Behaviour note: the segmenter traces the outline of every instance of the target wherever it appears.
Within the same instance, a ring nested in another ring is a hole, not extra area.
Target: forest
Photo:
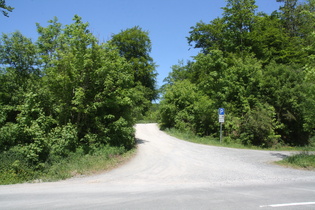
[[[305,146],[314,144],[315,118],[315,32],[315,1],[278,0],[280,8],[270,14],[260,12],[254,0],[228,0],[226,6],[222,8],[222,16],[212,20],[208,24],[202,21],[191,27],[187,41],[192,48],[200,49],[200,53],[187,62],[180,62],[172,67],[172,71],[165,80],[165,84],[162,88],[162,97],[160,107],[160,124],[162,128],[175,128],[183,131],[187,130],[199,136],[211,136],[218,137],[219,132],[218,111],[220,107],[225,108],[224,141],[269,148],[285,145],[294,146]]]

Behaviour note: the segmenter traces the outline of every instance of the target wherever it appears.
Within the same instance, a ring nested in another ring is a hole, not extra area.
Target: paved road
[[[200,145],[182,141],[167,135],[159,130],[155,124],[138,124],[136,128],[139,147],[137,155],[129,162],[121,167],[103,174],[80,178],[75,178],[64,181],[50,183],[22,184],[7,186],[0,186],[0,209],[145,209],[269,209],[315,209],[315,171],[309,171],[289,169],[272,164],[273,161],[281,159],[291,153],[287,152],[281,152],[246,150],[224,148]]]

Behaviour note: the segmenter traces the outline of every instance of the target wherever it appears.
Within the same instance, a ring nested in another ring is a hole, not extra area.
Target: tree
[[[201,91],[200,91],[196,85],[187,80],[176,81],[173,85],[167,85],[163,99],[160,106],[160,113],[161,119],[160,121],[162,129],[174,127],[181,130],[186,131],[188,130],[196,134],[201,135],[209,135],[211,131],[216,130],[213,126],[215,120],[216,110],[213,106],[213,101],[208,97]]]
[[[284,5],[280,7],[280,11],[282,12],[281,18],[283,22],[285,28],[291,37],[293,37],[297,35],[298,29],[298,23],[297,14],[298,16],[297,8],[298,0],[277,0],[277,2],[284,3]]]
[[[299,145],[303,145],[307,144],[310,133],[302,127],[305,122],[305,116],[303,112],[306,98],[307,87],[305,82],[305,72],[300,64],[289,64],[291,65],[277,64],[272,62],[263,70],[263,78],[260,84],[262,99],[274,107],[278,122],[283,123],[283,127],[277,131],[281,136],[285,143]]]
[[[302,39],[301,41],[308,55],[313,55],[314,53],[313,49],[315,48],[312,46],[314,42],[314,29],[313,31],[315,24],[315,1],[313,0],[308,0],[304,3],[298,5],[296,10],[298,11],[297,17],[296,17],[298,24],[298,33],[297,35]]]
[[[195,27],[191,27],[190,36],[186,39],[188,39],[188,43],[196,48],[201,48],[203,53],[208,53],[212,50],[220,50],[226,53],[232,52],[233,53],[243,53],[250,50],[252,42],[249,35],[252,31],[255,18],[255,14],[257,7],[255,4],[255,0],[228,0],[226,7],[223,7],[223,17],[214,19],[208,24],[201,22],[197,23]]]
[[[38,39],[36,43],[38,48],[39,54],[41,58],[41,63],[40,63],[44,69],[50,67],[51,67],[55,64],[53,64],[54,60],[58,59],[57,56],[57,50],[61,50],[62,48],[62,43],[60,35],[61,35],[62,31],[62,24],[58,22],[58,18],[56,17],[52,20],[51,20],[47,22],[51,24],[46,27],[47,28],[41,27],[39,23],[36,23],[37,29],[37,31],[39,35]]]
[[[48,87],[55,105],[54,109],[57,116],[58,124],[64,126],[70,123],[76,126],[78,140],[87,145],[100,144],[109,144],[128,147],[129,149],[133,144],[133,131],[132,127],[134,122],[133,113],[136,100],[140,101],[141,94],[134,87],[134,77],[131,68],[131,64],[126,62],[125,58],[119,56],[118,51],[107,45],[98,45],[98,41],[91,33],[88,28],[88,23],[83,23],[81,17],[75,15],[74,23],[66,26],[60,31],[60,26],[54,21],[50,21],[51,25],[46,28],[39,27],[41,34],[38,43],[40,44],[44,61],[48,60],[49,65],[45,65],[45,76],[43,79]]]
[[[1,11],[4,16],[9,17],[8,12],[12,12],[14,8],[10,6],[7,6],[5,0],[0,0],[0,5]]]
[[[195,48],[199,48],[201,49],[203,53],[207,53],[211,50],[216,50],[218,49],[222,51],[227,51],[226,43],[225,40],[224,33],[226,26],[223,19],[221,18],[217,18],[213,20],[208,24],[207,24],[203,22],[202,21],[197,23],[196,26],[191,27],[190,36],[188,37],[187,38],[189,45],[194,47]]]
[[[263,14],[256,16],[252,31],[249,35],[252,42],[251,50],[255,55],[258,59],[262,60],[263,64],[268,64],[273,60],[278,63],[282,63],[301,62],[302,55],[302,51],[298,49],[300,45],[295,41],[293,39],[282,26],[282,22],[279,17],[281,15],[277,12],[275,12],[270,15]]]
[[[37,67],[37,59],[36,48],[34,44],[32,43],[31,39],[24,37],[21,33],[17,31],[9,35],[3,34],[1,38],[0,47],[0,64],[1,64],[15,71],[21,81],[26,77],[27,77],[31,74],[39,74],[39,71]]]
[[[228,41],[228,47],[230,52],[234,52],[248,50],[251,44],[250,40],[248,36],[251,31],[252,31],[252,27],[254,22],[255,12],[257,8],[257,5],[255,5],[255,0],[228,0],[226,7],[223,7],[224,12],[223,13],[223,18],[225,25],[226,23],[225,37]]]
[[[197,85],[199,89],[209,96],[210,98],[214,100],[217,106],[221,106],[223,101],[222,90],[224,87],[223,75],[227,68],[228,64],[223,52],[218,50],[212,50],[208,54],[204,54],[200,53],[195,57],[195,61],[191,67],[191,75],[190,79],[193,83]]]
[[[32,43],[31,39],[25,37],[19,32],[15,32],[9,35],[5,34],[1,35],[0,44],[0,64],[2,68],[0,75],[1,79],[0,88],[0,104],[4,105],[3,110],[6,116],[4,122],[15,122],[18,112],[18,107],[22,102],[25,95],[25,91],[29,89],[40,77],[40,72],[37,67],[38,59],[36,52],[36,46]]]
[[[303,114],[305,117],[304,126],[303,124],[304,129],[310,133],[310,135],[314,135],[315,133],[315,82],[315,61],[313,57],[309,62],[304,68],[305,76],[304,80],[305,84],[303,95],[305,98],[303,109]]]
[[[151,101],[157,98],[156,82],[156,78],[157,74],[155,70],[156,66],[152,59],[150,55],[151,49],[151,42],[148,35],[148,32],[144,31],[138,26],[132,28],[124,30],[119,33],[112,36],[110,43],[117,47],[121,56],[125,58],[133,67],[135,82],[140,84],[146,88],[146,98]]]
[[[164,82],[166,82],[166,86],[168,84],[172,85],[173,84],[177,81],[181,81],[186,79],[190,79],[191,77],[191,68],[192,62],[188,62],[186,65],[182,60],[180,61],[179,61],[177,65],[174,65],[170,68],[172,68],[172,70],[169,74],[163,81]],[[163,85],[162,90],[164,87]]]

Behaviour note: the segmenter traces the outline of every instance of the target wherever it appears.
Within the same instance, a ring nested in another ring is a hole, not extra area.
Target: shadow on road
[[[148,142],[148,141],[137,138],[136,139],[136,144],[144,144]]]
[[[271,155],[279,158],[284,159],[290,156],[288,155],[287,155],[280,153],[270,153]]]

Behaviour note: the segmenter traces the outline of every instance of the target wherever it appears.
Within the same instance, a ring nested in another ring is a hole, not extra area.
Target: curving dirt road
[[[273,165],[272,162],[281,159],[291,153],[287,152],[257,151],[253,150],[244,150],[207,146],[186,142],[167,135],[159,130],[156,124],[137,124],[136,129],[136,135],[138,143],[138,153],[131,161],[118,168],[103,174],[81,178],[74,178],[69,180],[52,183],[24,184],[8,186],[0,186],[0,209],[53,209],[57,208],[70,209],[185,209],[251,209],[272,208],[272,204],[295,204],[296,209],[315,208],[315,171],[296,170]]]
[[[101,175],[78,180],[79,182],[84,181],[104,182],[115,184],[140,184],[165,185],[206,185],[243,185],[268,183],[278,183],[283,181],[314,180],[315,172],[288,169],[271,164],[273,161],[280,160],[291,152],[280,152],[234,149],[208,146],[195,144],[180,140],[170,136],[159,130],[156,124],[138,124],[136,127],[136,136],[138,140],[138,153],[136,157],[127,164],[106,174]]]

